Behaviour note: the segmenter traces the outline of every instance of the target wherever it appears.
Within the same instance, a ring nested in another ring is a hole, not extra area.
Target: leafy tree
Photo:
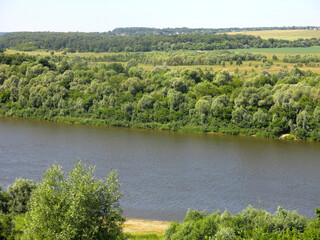
[[[30,201],[30,206],[26,216],[26,224],[24,230],[24,239],[118,239],[122,231],[122,224],[124,220],[119,203],[120,193],[116,172],[112,171],[109,176],[105,181],[101,180],[97,181],[94,178],[94,167],[87,168],[79,161],[69,173],[66,177],[61,166],[55,164],[48,169],[39,185],[32,195]]]
[[[1,215],[0,222],[0,240],[13,240],[17,238],[15,238],[15,234],[17,231],[15,229],[15,224],[11,215],[10,214],[6,214],[2,216]]]
[[[0,103],[4,103],[8,101],[9,101],[11,94],[10,90],[8,89],[9,90],[0,91]]]
[[[244,63],[242,62],[241,58],[238,58],[236,62],[236,65],[240,66],[241,65]]]
[[[259,128],[268,126],[268,114],[264,112],[260,109],[258,111],[253,114],[253,121],[255,126],[259,127]]]
[[[316,122],[316,123],[320,123],[320,107],[318,106],[317,106],[314,111],[313,113],[313,117]]]
[[[144,95],[139,101],[138,103],[138,107],[141,109],[149,109],[153,108],[154,100],[152,96],[148,95]]]
[[[215,81],[219,86],[226,85],[230,84],[232,79],[228,72],[229,71],[223,70],[222,70],[218,72],[215,77]]]
[[[198,100],[196,103],[195,108],[196,112],[200,115],[205,114],[203,115],[208,115],[210,108],[210,102],[208,100],[201,98],[203,99]]]
[[[8,189],[8,193],[10,196],[10,200],[9,204],[10,208],[10,212],[15,214],[20,213],[25,213],[27,210],[27,204],[30,198],[32,191],[36,188],[36,184],[34,180],[23,179],[19,178],[18,180],[17,178],[13,186],[9,186]]]
[[[300,128],[307,130],[309,129],[310,116],[306,110],[304,110],[298,114],[297,117],[297,126]]]
[[[252,117],[251,116],[247,111],[246,109],[241,106],[240,108],[236,108],[232,113],[232,119],[233,123],[239,126],[249,126],[251,125],[251,121]]]

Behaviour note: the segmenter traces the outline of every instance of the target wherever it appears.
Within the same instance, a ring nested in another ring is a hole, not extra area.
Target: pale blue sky
[[[172,27],[209,28],[232,27],[287,26],[293,26],[320,25],[320,0],[262,0],[222,0],[218,1],[214,0],[163,0],[159,1],[145,0],[24,0],[0,0],[0,32],[19,31],[71,31],[102,32],[111,30],[117,27],[154,27],[159,28]]]

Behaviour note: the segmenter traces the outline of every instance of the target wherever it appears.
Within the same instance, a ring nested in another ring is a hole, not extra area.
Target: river
[[[40,121],[0,118],[0,183],[5,190],[18,177],[39,180],[48,166],[56,162],[66,171],[70,170],[79,158],[88,165],[96,165],[96,178],[105,178],[112,169],[117,169],[123,195],[121,202],[125,216],[132,218],[182,221],[188,208],[211,212],[228,210],[233,213],[239,212],[250,204],[257,208],[261,207],[274,214],[278,205],[286,209],[295,210],[306,217],[315,217],[314,212],[315,208],[320,206],[320,142],[286,141],[256,137],[228,136],[205,134],[194,134],[148,130],[64,124]]]

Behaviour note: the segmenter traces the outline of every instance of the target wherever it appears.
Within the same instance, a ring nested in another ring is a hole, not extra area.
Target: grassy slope
[[[269,30],[265,31],[253,31],[241,32],[237,32],[227,33],[232,35],[237,34],[243,34],[248,35],[259,36],[263,39],[268,39],[270,38],[288,40],[295,40],[303,38],[303,39],[312,38],[320,38],[320,30]]]

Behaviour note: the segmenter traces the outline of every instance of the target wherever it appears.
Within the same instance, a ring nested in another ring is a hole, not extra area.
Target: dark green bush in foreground
[[[122,223],[125,221],[119,203],[119,199],[121,195],[119,191],[119,185],[115,171],[111,172],[108,178],[96,181],[93,174],[95,169],[91,167],[87,168],[79,162],[67,176],[62,172],[61,166],[53,165],[45,174],[41,183],[37,184],[30,180],[17,179],[15,183],[12,187],[8,186],[8,193],[0,189],[0,240],[11,239],[47,240],[56,239],[66,240],[77,239],[107,239],[111,240],[120,239],[124,237],[122,233]]]

